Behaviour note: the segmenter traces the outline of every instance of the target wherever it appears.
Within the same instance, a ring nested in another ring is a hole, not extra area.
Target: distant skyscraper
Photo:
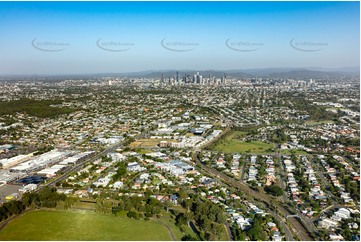
[[[164,83],[164,74],[162,74],[161,77],[161,83]]]
[[[176,83],[179,84],[179,76],[177,71],[176,74]]]
[[[195,76],[195,82],[196,84],[200,84],[200,76],[198,71]]]

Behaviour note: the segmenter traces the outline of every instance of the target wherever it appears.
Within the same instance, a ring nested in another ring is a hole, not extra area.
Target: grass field
[[[85,240],[98,241],[121,240],[172,240],[166,228],[157,222],[152,220],[147,222],[145,221],[126,218],[115,217],[114,215],[103,215],[85,211],[38,210],[24,213],[21,216],[10,222],[0,231],[0,240]]]
[[[231,132],[227,135],[226,139],[231,140],[237,140],[245,136],[246,136],[247,132],[239,131],[233,131]]]
[[[235,131],[234,131],[217,141],[211,148],[212,150],[219,151],[227,153],[232,153],[236,152],[243,153],[248,153],[257,154],[270,153],[267,149],[271,149],[275,148],[275,145],[271,143],[267,143],[260,141],[252,141],[248,142],[240,141],[239,139],[246,134],[245,132]]]
[[[139,149],[141,150],[137,150],[136,149],[137,153],[142,154],[146,154],[151,153],[154,151],[147,149]]]

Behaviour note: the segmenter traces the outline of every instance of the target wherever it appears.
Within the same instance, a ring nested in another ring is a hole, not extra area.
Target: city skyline
[[[46,75],[69,74],[112,73],[136,72],[147,70],[183,69],[204,70],[220,70],[264,68],[281,68],[285,67],[298,68],[319,67],[328,69],[359,66],[359,2],[198,2],[68,2],[64,3],[54,2],[0,2],[0,13],[3,17],[0,29],[5,35],[0,38],[0,75]]]

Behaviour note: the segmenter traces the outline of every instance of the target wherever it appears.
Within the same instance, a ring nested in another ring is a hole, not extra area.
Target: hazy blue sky
[[[166,69],[213,69],[217,70],[276,67],[324,67],[329,68],[351,66],[359,66],[360,39],[359,12],[359,2],[61,2],[0,2],[0,74],[47,74],[121,72]]]

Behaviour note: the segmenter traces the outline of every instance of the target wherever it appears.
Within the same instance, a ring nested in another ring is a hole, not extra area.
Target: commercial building
[[[1,164],[3,169],[11,168],[12,167],[17,165],[22,162],[29,160],[33,156],[32,152],[31,154],[25,155],[19,155],[14,157],[2,159],[0,161]]]
[[[60,161],[65,158],[65,157],[71,153],[70,151],[60,151],[56,149],[52,150],[39,156],[37,156],[30,160],[22,163],[10,169],[11,172],[30,172],[46,168],[48,166],[56,163]]]

